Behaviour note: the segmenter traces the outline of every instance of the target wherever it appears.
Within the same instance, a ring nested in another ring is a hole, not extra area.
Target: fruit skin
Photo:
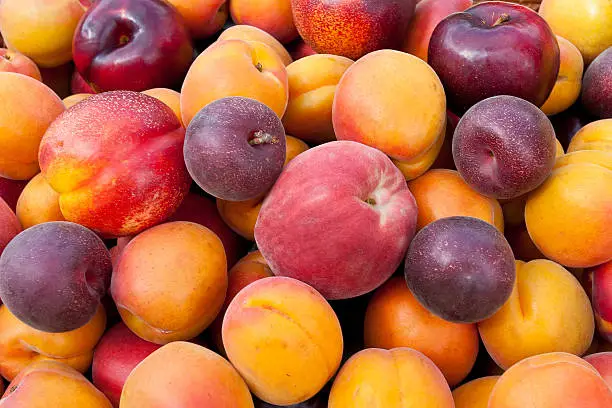
[[[143,94],[154,97],[162,102],[172,109],[182,126],[183,125],[180,110],[180,93],[171,89],[165,88],[155,88],[143,91],[142,92]]]
[[[588,124],[580,129],[573,137],[568,148],[568,153],[581,150],[603,150],[612,152],[612,119],[602,119]]]
[[[155,98],[135,92],[125,91],[115,91],[94,95],[74,106],[52,124],[41,142],[39,156],[43,175],[49,183],[60,195],[60,207],[65,218],[83,225],[108,237],[133,235],[162,221],[174,212],[188,191],[191,180],[185,167],[182,150],[185,131],[171,109]]]
[[[25,229],[41,223],[55,221],[65,221],[60,209],[59,202],[59,195],[47,182],[40,172],[26,185],[17,203],[16,214],[22,227]]]
[[[272,110],[264,104],[253,99],[241,97],[226,97],[210,103],[197,113],[187,128],[184,146],[184,156],[188,171],[196,183],[206,192],[217,198],[233,201],[242,201],[255,198],[270,189],[282,171],[286,153],[285,131],[280,120]]]
[[[307,56],[312,55],[318,54],[307,44],[300,38],[295,41],[290,45],[288,46],[288,50],[292,58],[296,61]]]
[[[8,244],[0,258],[0,296],[5,304],[17,318],[30,326],[39,330],[54,333],[74,330],[86,324],[95,314],[108,287],[112,270],[111,257],[102,240],[91,231],[77,224],[60,221],[40,224],[23,231]]]
[[[351,357],[343,366],[333,384],[329,400],[328,408],[341,408],[345,407],[360,408],[382,407],[391,408],[398,408],[412,406],[423,408],[454,408],[453,398],[448,385],[442,374],[432,361],[420,352],[407,348],[396,348],[391,350],[367,349],[359,352]]]
[[[283,117],[283,124],[287,132],[309,143],[318,144],[336,140],[332,120],[332,109],[335,93],[338,83],[353,61],[347,58],[328,54],[316,54],[305,57],[289,65],[287,69],[289,88],[289,100],[286,112]]]
[[[218,41],[233,39],[248,41],[252,41],[264,43],[273,49],[278,55],[286,66],[294,62],[286,47],[270,34],[262,29],[249,25],[234,25],[224,30],[219,36]]]
[[[586,352],[592,341],[595,327],[592,309],[588,297],[577,279],[563,267],[551,261],[541,259],[525,263],[517,260],[517,279],[510,299],[495,315],[479,324],[479,332],[487,351],[500,367],[507,369],[524,358],[551,352],[566,352],[580,356]]]
[[[413,179],[424,173],[433,163],[442,146],[445,134],[446,110],[446,101],[443,87],[437,75],[427,64],[417,57],[397,51],[389,50],[382,50],[371,53],[352,65],[343,76],[337,87],[332,110],[332,117],[335,133],[338,140],[352,140],[377,148],[391,157],[402,172],[407,180]]]
[[[607,0],[586,0],[579,2],[571,0],[542,0],[538,13],[544,18],[554,32],[572,42],[581,52],[586,65],[590,64],[596,57],[612,44],[612,27],[609,23],[612,18],[612,4]]]
[[[0,72],[11,72],[18,73],[29,76],[37,80],[42,82],[42,78],[41,73],[37,65],[29,58],[19,52],[0,47]]]
[[[7,205],[4,199],[0,198],[0,255],[2,254],[5,248],[13,238],[19,234],[22,230],[22,226],[21,226],[19,221],[12,209]]]
[[[612,352],[599,352],[601,353],[592,354],[584,357],[585,361],[591,364],[600,374],[604,379],[607,382],[608,386],[612,387]]]
[[[199,345],[180,341],[165,345],[148,356],[131,372],[125,383],[120,402],[120,408],[169,408],[178,406],[187,408],[210,407],[253,408],[253,402],[247,386],[231,364],[213,352]]]
[[[445,169],[431,169],[421,176],[408,182],[408,186],[415,198],[418,210],[417,231],[436,220],[451,216],[470,216],[481,219],[495,226],[500,232],[504,232],[504,219],[501,205],[497,200],[482,195],[471,188],[461,177],[457,171]],[[450,196],[453,200],[447,200]]]
[[[567,267],[581,268],[597,266],[612,259],[612,236],[608,232],[608,226],[612,220],[612,153],[605,151],[586,150],[569,153],[557,160],[554,170],[545,183],[529,195],[525,210],[525,221],[530,236],[540,251],[548,258]]]
[[[85,93],[80,93],[78,94],[70,95],[62,100],[62,101],[67,110],[68,109],[73,106],[92,95],[93,94]]]
[[[230,303],[223,320],[222,331],[223,345],[230,361],[245,380],[252,392],[260,399],[271,404],[282,405],[296,404],[309,399],[319,392],[335,373],[339,366],[342,356],[343,342],[340,324],[332,308],[318,292],[308,285],[295,279],[283,277],[272,277],[255,281],[239,292]]]
[[[61,99],[49,88],[39,81],[27,76],[10,72],[0,72],[0,94],[5,95],[0,101],[0,126],[3,130],[0,136],[0,177],[19,180],[29,180],[39,171],[38,154],[39,145],[44,134],[49,126],[65,109]]]
[[[18,51],[31,59],[41,67],[49,68],[59,66],[68,62],[72,59],[72,38],[78,23],[84,12],[78,0],[57,0],[51,1],[29,0],[3,0],[0,6],[0,25],[2,29],[2,34],[6,47]]]
[[[71,78],[70,88],[71,94],[84,93],[94,94],[97,93],[85,80],[79,73],[75,68]]]
[[[517,408],[521,407],[546,408],[562,407],[567,408],[580,408],[584,407],[601,408],[612,406],[612,391],[601,376],[597,372],[595,368],[579,357],[566,353],[547,353],[525,359],[513,366],[500,377],[490,396],[488,408]]]
[[[411,244],[406,257],[404,274],[409,288],[422,305],[434,314],[450,322],[463,323],[474,323],[488,318],[498,311],[510,296],[516,275],[512,250],[502,234],[491,224],[476,218],[460,216],[454,216],[440,219],[431,223],[416,234]]]
[[[49,360],[61,362],[82,373],[88,370],[92,361],[94,347],[104,332],[106,325],[106,315],[104,307],[100,306],[91,320],[83,326],[77,329],[61,333],[48,333],[34,329],[17,319],[6,306],[0,306],[0,374],[5,378],[11,381],[30,364],[40,361]]]
[[[181,15],[187,28],[194,39],[206,38],[212,36],[222,28],[228,17],[228,6],[226,0],[168,0],[168,2],[174,6]]]
[[[187,127],[198,111],[215,100],[231,96],[241,96],[255,99],[265,104],[281,118],[286,108],[288,99],[288,86],[285,65],[274,49],[259,41],[246,41],[235,39],[231,39],[216,42],[199,55],[189,69],[182,86],[181,95],[181,111],[183,122]]]
[[[576,102],[579,97],[582,86],[582,80],[584,68],[584,64],[582,56],[577,47],[563,37],[557,36],[560,52],[560,67],[558,77],[551,93],[546,101],[541,107],[542,111],[548,115],[554,115],[562,112],[568,109]]]
[[[127,378],[133,369],[143,360],[161,346],[141,339],[133,333],[122,323],[118,323],[106,332],[96,347],[93,356],[92,374],[93,384],[105,394],[114,407],[118,407],[122,389]]]
[[[298,37],[298,33],[293,20],[293,16],[291,4],[291,0],[262,0],[255,2],[251,0],[231,0],[229,4],[232,20],[237,24],[254,26],[265,31],[270,34],[282,43],[289,43]]]
[[[583,80],[583,85],[581,99],[583,105],[589,113],[601,119],[612,119],[612,45],[594,59],[586,71]]]
[[[291,0],[295,24],[300,35],[317,53],[340,55],[355,60],[367,54],[380,49],[399,48],[415,9],[415,0],[409,0],[339,0]]]
[[[612,260],[595,268],[592,274],[592,302],[595,313],[599,334],[608,341],[612,341]]]
[[[447,95],[449,106],[457,112],[464,112],[479,101],[497,95],[510,95],[522,98],[538,106],[543,105],[555,85],[560,65],[560,52],[556,37],[544,20],[532,10],[524,6],[506,2],[494,1],[479,4],[463,12],[450,15],[437,25],[431,37],[428,54],[428,62],[440,77]]]
[[[336,141],[313,148],[301,154],[288,164],[265,200],[255,226],[255,238],[259,249],[275,274],[295,278],[310,284],[328,299],[344,299],[358,296],[371,291],[388,279],[399,266],[415,230],[417,211],[415,202],[400,172],[384,154],[377,150],[356,142]]]
[[[4,408],[46,408],[51,407],[74,408],[112,408],[111,404],[106,397],[91,384],[82,374],[70,367],[60,362],[46,360],[34,362],[22,371],[11,383],[0,401],[0,405]]]
[[[455,408],[488,408],[488,400],[493,389],[499,378],[499,376],[490,376],[473,380],[453,390],[453,397],[455,404]]]
[[[77,70],[96,91],[126,90],[139,91],[160,87],[169,87],[179,84],[188,69],[193,57],[193,49],[189,33],[178,11],[164,0],[101,0],[94,3],[87,11],[80,21],[73,38],[74,60]],[[142,54],[148,55],[143,59]]]
[[[188,340],[198,335],[211,324],[222,306],[227,291],[227,268],[225,252],[221,240],[210,230],[198,224],[187,222],[171,222],[156,226],[138,235],[128,243],[122,252],[114,271],[111,282],[111,293],[125,324],[136,334],[143,339],[158,344],[165,344],[173,341]],[[180,269],[180,280],[176,275]]]
[[[402,48],[402,50],[418,57],[425,61],[428,59],[428,51],[430,38],[435,28],[444,18],[453,13],[463,11],[472,6],[473,6],[473,0],[425,0],[417,2],[415,13],[410,22]]]
[[[502,95],[485,99],[469,109],[461,119],[455,131],[452,147],[454,160],[460,174],[470,186],[483,195],[499,199],[512,199],[532,191],[544,182],[551,172],[555,162],[556,152],[556,139],[554,129],[546,115],[534,105],[522,99],[512,96]]]
[[[19,196],[29,181],[26,180],[14,180],[2,177],[0,177],[0,197],[4,200],[11,210],[16,211],[16,206]]]
[[[476,325],[466,324],[457,324],[446,321],[432,314],[421,305],[407,287],[405,280],[400,277],[393,277],[377,290],[368,305],[365,317],[364,335],[366,348],[376,348],[391,349],[399,347],[408,347],[421,352],[433,361],[443,374],[451,387],[460,383],[468,374],[475,363],[479,347],[479,339]]]

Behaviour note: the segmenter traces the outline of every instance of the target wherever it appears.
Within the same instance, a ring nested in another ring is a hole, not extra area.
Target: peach
[[[541,110],[548,115],[554,115],[566,110],[575,103],[580,95],[584,65],[582,55],[576,46],[561,36],[557,35],[560,52],[560,67],[556,82],[546,102],[541,106]]]
[[[111,293],[125,324],[140,337],[153,343],[164,344],[174,341],[191,339],[199,334],[210,325],[222,307],[227,288],[227,269],[226,258],[222,242],[212,231],[198,224],[187,222],[172,222],[156,226],[138,235],[128,243],[121,254],[111,280]]]
[[[281,43],[269,33],[259,28],[249,25],[235,25],[223,31],[219,36],[218,41],[233,39],[248,41],[260,42],[265,44],[272,48],[278,55],[286,66],[287,66],[293,62],[292,57],[282,43]]]
[[[612,259],[612,237],[607,228],[612,222],[612,153],[604,151],[586,150],[573,152],[559,158],[549,178],[537,189],[529,195],[525,210],[525,220],[529,234],[538,248],[547,258],[569,267],[592,267],[606,262]]]
[[[334,381],[329,398],[328,408],[370,408],[374,407],[397,408],[409,407],[430,408],[454,408],[452,394],[442,374],[432,361],[420,352],[407,348],[396,348],[391,350],[369,349],[364,350],[352,356],[344,365]]]
[[[65,220],[61,212],[59,202],[59,195],[47,182],[40,172],[26,186],[18,200],[16,214],[23,228],[25,229],[44,222],[57,221],[63,221]]]
[[[195,39],[206,38],[211,36],[220,30],[225,23],[228,17],[228,6],[226,0],[168,0],[168,2],[174,6],[182,16],[186,25],[190,32],[191,36]]]
[[[22,228],[18,219],[15,214],[2,198],[0,198],[0,255],[3,253],[4,249],[15,236],[21,232]]]
[[[580,150],[604,150],[612,152],[612,119],[603,119],[588,124],[579,130],[573,137],[570,142],[568,149],[568,153]]]
[[[455,408],[488,408],[488,403],[490,395],[500,376],[490,376],[473,380],[455,389],[452,393],[455,404]]]
[[[43,135],[49,126],[65,109],[63,103],[52,90],[39,81],[27,76],[10,72],[0,72],[0,95],[5,95],[0,100],[0,126],[3,130],[0,134],[0,176],[12,179],[27,180],[31,178],[39,171],[38,150]],[[7,3],[2,2],[0,8]]]
[[[595,328],[592,308],[587,295],[577,279],[568,271],[561,266],[549,260],[535,260],[528,263],[517,261],[517,278],[510,298],[502,308],[492,317],[479,323],[480,334],[487,351],[499,366],[506,369],[521,360],[535,355],[553,352],[563,352],[581,355],[588,349],[593,338]]]
[[[288,99],[288,86],[286,69],[281,59],[274,49],[263,43],[255,41],[247,41],[230,39],[214,43],[198,56],[189,69],[183,84],[181,92],[181,112],[183,123],[187,126],[199,110],[211,102],[224,97],[235,96],[241,96],[255,99],[267,105],[280,117],[284,114]]]
[[[525,359],[513,366],[501,376],[493,389],[488,404],[488,408],[556,408],[560,407],[569,408],[602,408],[612,406],[612,391],[593,366],[582,359],[571,354],[558,352],[543,354]]]
[[[148,356],[131,372],[126,381],[121,395],[120,408],[165,408],[182,407],[186,408],[213,407],[253,408],[253,401],[246,384],[231,364],[215,353],[199,345],[180,341],[165,345]]]
[[[333,55],[317,54],[300,59],[287,67],[289,87],[289,101],[283,120],[283,124],[287,132],[307,142],[317,144],[335,140],[335,136],[332,121],[332,107],[337,86],[343,75],[353,63],[351,59]]]
[[[171,89],[163,88],[154,88],[152,89],[143,91],[142,93],[153,97],[159,100],[171,108],[183,126],[182,119],[180,109],[180,93]]]
[[[292,41],[298,37],[298,33],[294,23],[292,9],[291,0],[261,0],[257,1],[247,0],[231,0],[229,3],[232,20],[237,24],[254,26],[263,30],[270,34],[282,43],[287,43]]]
[[[56,0],[52,1],[30,0],[3,0],[0,4],[0,24],[4,41],[8,48],[16,50],[29,57],[37,64],[42,67],[55,67],[68,62],[72,59],[72,39],[78,23],[85,11],[78,0]]]
[[[608,386],[612,387],[612,352],[601,352],[584,357],[584,360],[591,364],[600,374],[604,379],[607,382]]]
[[[408,183],[409,188],[416,200],[418,209],[417,230],[438,219],[457,215],[476,217],[488,222],[502,232],[504,231],[504,221],[502,208],[497,200],[481,195],[471,188],[456,171],[444,169],[433,169]]]
[[[408,347],[419,351],[432,360],[444,375],[450,386],[455,386],[465,378],[475,363],[479,347],[479,340],[477,327],[473,324],[459,324],[448,322],[432,314],[421,305],[407,287],[406,282],[400,277],[395,277],[386,282],[382,287],[377,290],[368,305],[365,317],[365,346],[369,348],[393,349],[399,347]]]
[[[49,183],[60,195],[60,206],[62,213],[67,220],[81,224],[107,237],[133,235],[161,222],[176,210],[187,193],[191,180],[185,166],[183,155],[184,129],[171,109],[157,99],[137,92],[125,91],[115,91],[94,95],[75,105],[58,118],[48,129],[40,145],[39,157],[43,175]]]
[[[93,94],[85,93],[77,93],[79,94],[74,94],[67,97],[63,99],[63,103],[67,109],[86,99]]]
[[[17,202],[20,195],[23,190],[29,181],[25,180],[14,180],[2,177],[0,177],[0,196],[8,205],[15,212]]]
[[[342,334],[340,324],[332,308],[318,292],[306,284],[294,279],[282,277],[271,277],[255,281],[239,292],[229,305],[222,326],[222,340],[229,359],[245,380],[252,392],[260,399],[271,404],[282,405],[296,404],[307,400],[317,394],[332,377],[340,365],[343,348]]]
[[[106,314],[103,307],[99,307],[93,318],[83,326],[75,330],[59,333],[49,333],[37,330],[18,320],[9,310],[6,306],[0,306],[0,374],[11,382],[26,366],[34,362],[44,360],[52,360],[62,362],[83,373],[87,371],[92,361],[94,348],[105,330],[106,320]]]
[[[594,269],[591,274],[592,303],[595,311],[596,319],[599,333],[606,341],[612,341],[612,260]]]
[[[11,72],[18,73],[29,76],[39,81],[42,81],[41,73],[37,65],[29,58],[19,52],[0,47],[0,72]]]
[[[363,143],[383,151],[398,163],[405,167],[403,172],[407,179],[415,178],[425,172],[433,163],[441,148],[445,134],[446,112],[446,99],[442,85],[437,75],[429,65],[417,57],[397,51],[383,50],[371,53],[354,64],[347,70],[337,86],[332,112],[333,126],[338,140],[351,140]]]
[[[473,5],[473,0],[422,0],[416,6],[415,13],[411,20],[403,46],[402,50],[418,57],[427,62],[429,42],[434,29],[440,21],[449,15],[455,12],[461,12]]]

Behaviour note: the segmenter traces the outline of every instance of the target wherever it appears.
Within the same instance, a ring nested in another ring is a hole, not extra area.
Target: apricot
[[[490,376],[473,380],[455,389],[452,393],[455,404],[455,408],[488,408],[488,403],[490,395],[500,376]]]
[[[257,1],[247,0],[233,0],[229,2],[232,20],[237,24],[241,24],[254,26],[263,30],[270,34],[282,43],[289,43],[298,37],[298,33],[293,20],[291,0],[261,0]]]
[[[93,318],[83,326],[77,329],[61,333],[49,333],[37,330],[23,323],[12,314],[6,306],[0,306],[0,374],[5,378],[11,381],[24,369],[30,364],[43,360],[50,360],[62,362],[83,373],[87,371],[92,361],[94,348],[105,330],[106,318],[104,307],[99,307]]]
[[[42,82],[42,78],[41,73],[37,65],[29,58],[19,52],[0,47],[0,72],[11,72],[18,73],[29,76],[37,80]]]
[[[65,220],[61,212],[59,202],[59,195],[47,182],[40,172],[26,186],[18,200],[16,214],[23,228],[25,229],[44,222],[57,221],[63,221]]]
[[[288,86],[286,69],[281,59],[274,49],[263,43],[255,41],[247,41],[230,39],[214,43],[198,56],[189,69],[183,84],[181,92],[181,113],[184,125],[188,126],[192,119],[201,108],[218,99],[231,96],[241,96],[255,99],[267,105],[280,117],[284,114],[288,99]]]
[[[190,32],[192,38],[197,39],[210,37],[222,28],[228,17],[228,6],[226,0],[167,0],[176,8],[183,18],[186,25]]]
[[[85,93],[77,93],[79,94],[74,94],[67,97],[62,100],[64,105],[67,109],[86,99],[93,94]]]
[[[561,266],[549,260],[535,260],[528,263],[517,261],[517,278],[510,298],[496,314],[478,325],[481,337],[487,350],[495,362],[501,367],[506,369],[521,360],[535,355],[553,352],[563,352],[581,355],[588,349],[593,338],[595,327],[593,313],[588,297],[577,279],[568,271]]]
[[[49,126],[65,109],[61,99],[49,88],[39,81],[27,76],[10,72],[0,72],[0,97],[0,126],[3,130],[0,134],[0,177],[22,180],[28,180],[39,172],[38,151],[42,137]],[[0,4],[0,8],[8,3],[4,2]]]
[[[22,228],[18,219],[15,214],[2,198],[0,198],[0,255],[3,253],[4,249],[9,243],[13,238],[21,232]]]
[[[344,365],[334,381],[329,398],[328,408],[401,408],[405,407],[434,408],[454,408],[452,394],[442,374],[432,361],[423,354],[409,348],[396,348],[391,350],[369,349],[364,350],[352,356]]]
[[[602,408],[612,406],[612,391],[593,366],[582,359],[571,354],[558,352],[543,354],[525,359],[511,367],[500,377],[491,394],[488,404],[488,408],[585,408]]]
[[[142,91],[143,94],[151,96],[159,100],[171,108],[183,126],[182,119],[180,109],[180,93],[171,89],[163,88],[154,88],[148,90]]]
[[[333,127],[338,140],[351,140],[363,143],[381,150],[392,158],[399,166],[407,179],[415,178],[425,172],[433,163],[442,146],[445,133],[446,113],[446,99],[442,85],[437,75],[429,65],[417,57],[397,51],[389,50],[382,50],[371,53],[349,67],[337,86],[332,112]]]
[[[259,28],[249,25],[235,25],[223,31],[219,36],[218,41],[233,39],[248,41],[252,41],[264,43],[273,49],[278,55],[286,66],[287,66],[293,62],[293,60],[287,49],[275,38],[267,32]]]
[[[303,402],[316,395],[332,377],[340,365],[343,347],[342,334],[339,321],[331,307],[319,293],[308,285],[292,278],[280,277],[271,277],[255,281],[239,292],[229,305],[222,326],[223,343],[229,359],[245,380],[252,392],[261,400],[275,405],[288,405]]]
[[[576,46],[561,36],[557,35],[557,39],[560,51],[560,67],[556,82],[546,102],[541,106],[541,110],[548,115],[554,115],[564,111],[574,104],[580,95],[584,65],[582,55]]]
[[[573,137],[570,142],[568,149],[568,153],[580,150],[603,150],[612,152],[612,119],[603,119],[588,124],[579,130]]]
[[[30,58],[41,67],[55,67],[69,62],[72,58],[72,39],[78,23],[84,13],[84,9],[78,0],[55,0],[51,1],[31,0],[3,0],[0,4],[0,24],[4,41],[8,48],[16,50]]]
[[[569,267],[592,267],[606,262],[612,259],[612,236],[607,229],[612,222],[612,152],[589,150],[573,152],[558,158],[550,177],[537,189],[530,194],[525,209],[525,220],[529,234],[538,248],[547,258]]]
[[[479,346],[479,339],[476,324],[457,324],[446,321],[432,314],[421,305],[407,287],[406,283],[400,276],[391,279],[376,291],[369,303],[365,317],[365,346],[369,348],[393,349],[399,347],[408,347],[419,351],[432,360],[444,375],[450,386],[455,386],[465,378],[472,368],[477,357]]]
[[[283,120],[283,124],[287,132],[307,142],[317,144],[335,140],[335,136],[332,121],[332,107],[335,93],[339,82],[346,70],[354,63],[348,58],[327,54],[317,54],[300,59],[287,67],[287,72],[289,84],[289,101]]]
[[[231,364],[215,353],[201,346],[186,342],[178,341],[166,345],[155,351],[134,368],[126,380],[121,397],[120,408],[170,408],[179,407],[190,408],[211,407],[253,408],[253,401],[246,384]]]

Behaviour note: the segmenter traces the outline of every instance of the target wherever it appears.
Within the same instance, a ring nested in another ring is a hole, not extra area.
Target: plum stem
[[[254,133],[253,136],[248,142],[251,145],[258,145],[270,143],[271,144],[275,144],[279,142],[278,138],[277,137],[263,131],[259,130]]]
[[[494,27],[507,22],[510,21],[510,17],[509,15],[504,13],[505,14],[501,14],[498,18],[493,24],[492,26]]]

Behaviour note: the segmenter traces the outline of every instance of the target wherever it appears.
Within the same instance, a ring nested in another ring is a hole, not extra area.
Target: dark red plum
[[[176,9],[164,0],[100,0],[94,2],[82,18],[76,29],[73,41],[73,59],[79,73],[88,84],[97,92],[116,90],[142,91],[153,88],[164,87],[170,88],[180,83],[186,74],[193,57],[193,49],[190,36],[181,16]]]
[[[28,182],[29,181],[14,180],[0,177],[0,196],[9,206],[15,212],[18,198]]]
[[[583,78],[582,92],[581,101],[586,110],[591,114],[600,119],[607,119],[612,118],[612,45],[596,58],[588,67]]]
[[[409,288],[422,305],[432,313],[448,321],[459,323],[475,323],[490,317],[501,308],[511,294],[516,277],[515,260],[510,246],[502,234],[491,224],[476,218],[459,216],[440,219],[428,225],[417,233],[408,250],[405,265],[405,277]]]
[[[427,60],[439,76],[444,86],[450,108],[458,113],[462,113],[481,100],[498,95],[513,95],[527,100],[539,107],[544,104],[552,90],[556,81],[560,65],[560,53],[558,43],[554,34],[543,18],[527,7],[507,2],[493,1],[476,5],[463,12],[451,14],[437,25],[430,40]]]
[[[557,139],[560,141],[564,149],[567,150],[571,141],[576,133],[583,127],[590,123],[595,119],[586,112],[580,102],[578,101],[567,110],[556,115],[549,117],[554,128]]]
[[[286,142],[284,128],[279,118],[269,107],[253,99],[241,97],[227,97],[210,103],[198,112],[187,128],[184,149],[184,155],[187,168],[195,182],[206,192],[217,198],[230,201],[243,201],[255,198],[269,190],[282,171],[286,153]]]
[[[5,249],[0,258],[0,296],[10,311],[20,320],[38,330],[55,333],[74,330],[84,325],[94,316],[109,285],[112,270],[111,257],[103,242],[95,233],[80,225],[68,222],[49,222],[34,226],[17,235]]]
[[[513,96],[497,96],[482,101],[475,105],[462,117],[454,133],[452,149],[455,164],[463,179],[473,188],[481,194],[498,199],[510,199],[518,197],[536,188],[545,181],[554,166],[556,151],[556,136],[551,122],[541,110],[529,102]]]

